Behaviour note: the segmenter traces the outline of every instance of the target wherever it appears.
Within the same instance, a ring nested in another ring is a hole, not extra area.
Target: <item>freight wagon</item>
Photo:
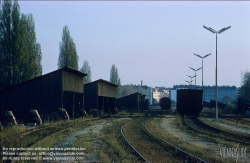
[[[246,100],[246,99],[239,98],[238,101],[238,112],[241,113],[245,114],[247,110],[250,110],[250,100]]]
[[[202,110],[203,104],[202,106],[203,94],[203,90],[187,89],[181,89],[177,90],[177,109],[178,113],[182,116],[186,115],[190,116],[194,116],[197,117],[200,113]]]
[[[163,111],[164,110],[169,110],[171,107],[171,100],[167,97],[162,97],[160,100],[160,105]]]

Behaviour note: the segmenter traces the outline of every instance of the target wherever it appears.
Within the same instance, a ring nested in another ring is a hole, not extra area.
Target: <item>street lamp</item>
[[[189,87],[191,82],[192,83],[193,80],[189,81],[185,80],[188,84],[189,82]]]
[[[196,75],[191,77],[192,76],[187,75],[189,78],[190,76],[191,84],[191,88],[192,86],[192,80],[193,82],[192,78],[196,77]]]
[[[231,26],[225,27],[227,28],[223,28],[218,31],[216,31],[210,27],[207,27],[203,25],[204,28],[211,32],[216,34],[216,121],[218,118],[218,93],[217,78],[217,70],[218,72],[217,67],[217,33],[220,34],[225,31],[231,28]]]
[[[211,53],[204,56],[203,57],[199,55],[194,53],[194,55],[195,55],[200,58],[202,59],[202,89],[204,92],[203,83],[203,59],[210,55],[211,55]]]
[[[202,67],[197,69],[196,69],[189,67],[191,69],[195,71],[195,90],[196,88],[196,71],[200,70]]]

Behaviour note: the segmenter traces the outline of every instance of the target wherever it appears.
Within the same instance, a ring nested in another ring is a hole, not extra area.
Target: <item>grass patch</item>
[[[144,123],[149,119],[147,118],[138,118],[128,123],[124,128],[124,133],[125,133],[127,137],[136,149],[147,159],[151,162],[172,162],[181,163],[186,161],[191,162],[197,161],[195,160],[189,156],[186,155],[165,143],[164,143],[160,140],[147,132],[144,127]],[[151,127],[156,128],[155,124],[151,124]]]
[[[149,121],[148,125],[147,125],[150,130],[158,136],[180,148],[192,154],[209,162],[218,162],[225,163],[229,161],[229,159],[227,159],[221,160],[223,159],[219,156],[217,155],[220,153],[214,153],[214,151],[210,149],[210,150],[193,144],[188,142],[184,141],[175,135],[172,134],[164,130],[160,125],[162,121],[162,119],[156,119]],[[180,127],[182,131],[187,132],[187,129],[184,127],[186,126],[181,125]],[[194,137],[200,137],[205,138],[200,134],[196,133]],[[180,121],[180,117],[176,119],[179,124],[178,123],[178,127],[181,122],[182,125],[182,121]]]
[[[68,121],[60,121],[52,123],[51,122],[47,124],[46,123],[40,126],[39,125],[39,129],[43,129],[36,132],[33,132],[29,134],[23,134],[26,130],[28,128],[24,127],[14,126],[5,127],[3,132],[0,133],[1,143],[0,142],[1,151],[1,155],[0,159],[2,160],[2,147],[9,148],[13,148],[28,147],[33,148],[40,147],[49,148],[54,146],[59,143],[59,142],[69,134],[75,131],[85,127],[90,124],[95,122],[91,121],[94,120],[94,121],[97,119],[78,118],[80,119],[76,119]],[[61,131],[63,132],[57,132],[65,128],[69,128],[68,129]],[[29,162],[42,162],[40,161],[30,161],[29,159]]]
[[[87,149],[84,152],[88,154],[89,153],[93,152],[96,148],[95,149],[97,142],[99,145],[100,141],[96,142],[98,141],[95,141],[95,139],[100,139],[100,135],[99,134],[87,133],[89,134],[78,135],[76,141],[75,140],[71,146],[72,147],[83,147]]]
[[[120,130],[120,128],[128,119],[124,120],[114,121],[112,126],[107,126],[102,130],[102,134],[101,139],[102,140],[101,147],[99,155],[100,159],[101,162],[105,163],[116,162],[123,163],[140,162],[139,158],[128,145],[125,141],[121,135]]]
[[[242,132],[230,129],[221,125],[217,124],[212,121],[210,121],[205,118],[200,117],[199,119],[203,122],[210,125],[223,130],[236,133],[236,134],[241,135],[249,136],[249,134]],[[241,127],[248,128],[250,131],[250,127],[249,125],[240,123],[240,119],[239,121],[233,121],[225,119],[220,118],[219,120],[218,118],[218,121],[223,123],[236,126]]]

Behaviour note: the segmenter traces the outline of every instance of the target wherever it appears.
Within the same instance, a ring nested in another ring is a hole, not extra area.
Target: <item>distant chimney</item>
[[[143,86],[143,80],[141,80],[141,86]]]

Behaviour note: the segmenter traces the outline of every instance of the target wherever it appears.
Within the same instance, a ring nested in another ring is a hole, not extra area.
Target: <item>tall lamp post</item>
[[[225,31],[231,28],[231,26],[229,26],[225,28],[223,28],[218,31],[216,31],[210,27],[207,27],[203,25],[204,28],[211,32],[216,34],[216,121],[218,118],[218,93],[217,78],[217,73],[218,69],[217,68],[217,33],[220,34]]]
[[[189,81],[185,80],[188,84],[189,82],[189,87],[190,85],[190,84],[192,81],[193,80]]]
[[[196,77],[196,75],[191,77],[192,76],[187,75],[189,77],[190,77],[191,82],[190,80],[191,83],[191,88],[192,86],[192,80],[193,82],[192,78]]]
[[[195,90],[196,88],[196,75],[197,77],[196,72],[197,71],[199,70],[203,67],[196,69],[189,67],[191,69],[195,71]]]
[[[204,56],[203,57],[199,55],[194,53],[194,55],[195,55],[200,58],[202,59],[202,89],[204,92],[203,83],[203,59],[210,55],[211,55],[211,53]]]

